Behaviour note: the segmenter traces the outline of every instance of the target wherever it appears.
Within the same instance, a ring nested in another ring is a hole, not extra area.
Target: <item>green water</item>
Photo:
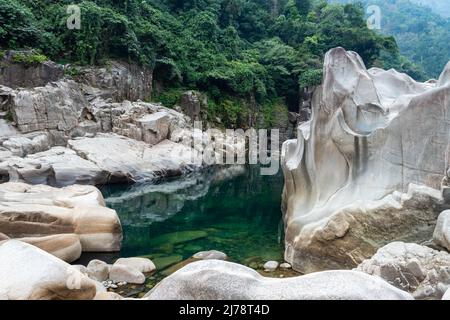
[[[128,186],[115,185],[107,187],[102,190],[108,206],[116,210],[122,222],[124,234],[123,248],[120,255],[124,257],[145,256],[152,258],[160,270],[190,257],[196,252],[204,250],[218,250],[227,254],[231,260],[254,267],[266,260],[282,260],[283,252],[283,230],[280,210],[283,179],[281,172],[275,176],[261,176],[258,167],[230,167],[223,169],[213,169],[185,177],[156,184]]]

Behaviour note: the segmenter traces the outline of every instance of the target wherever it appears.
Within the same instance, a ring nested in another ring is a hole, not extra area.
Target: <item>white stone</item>
[[[263,267],[265,271],[269,272],[273,272],[274,271],[278,268],[279,264],[277,261],[269,261],[265,263]]]
[[[90,261],[87,267],[88,274],[90,278],[100,282],[105,281],[109,278],[109,265],[106,263],[100,260],[95,259]]]
[[[442,212],[439,216],[433,237],[434,242],[440,246],[450,251],[450,210],[447,210]]]
[[[148,273],[152,272],[156,270],[156,266],[154,264],[150,259],[138,257],[134,257],[132,258],[121,258],[117,260],[114,264],[115,265],[122,265],[126,267],[130,267],[135,269],[143,273]]]
[[[201,260],[209,260],[213,259],[218,260],[227,260],[228,256],[224,253],[216,250],[211,250],[209,251],[205,251],[199,252],[193,255],[193,258]]]
[[[132,284],[143,284],[145,281],[145,277],[143,273],[131,267],[116,264],[111,267],[109,276],[112,281],[117,282],[126,282]]]
[[[281,265],[280,263],[280,268],[283,269],[290,269],[293,267],[288,263],[282,263]]]
[[[413,300],[412,296],[408,293],[396,288],[380,278],[354,271],[332,271],[316,273],[298,277],[279,279],[262,277],[259,273],[247,267],[233,263],[217,260],[205,260],[190,264],[161,281],[155,288],[145,295],[144,299],[155,300],[380,300]]]
[[[63,299],[72,300],[74,299],[89,300],[95,297],[96,291],[96,283],[81,273],[75,268],[50,254],[34,246],[15,240],[8,240],[0,243],[0,300],[32,300]]]

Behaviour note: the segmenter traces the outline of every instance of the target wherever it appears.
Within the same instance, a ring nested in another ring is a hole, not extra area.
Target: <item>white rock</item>
[[[103,196],[98,189],[92,186],[85,186],[75,185],[59,189],[43,185],[37,185],[33,186],[22,183],[0,183],[0,225],[3,231],[13,238],[33,237],[72,233],[79,237],[83,251],[101,252],[106,251],[119,251],[121,247],[122,235],[122,230],[119,218],[115,211],[105,207]]]
[[[434,197],[435,203],[425,196],[420,199],[411,198],[407,206],[393,191],[406,194],[410,184],[423,185],[435,189],[438,194],[448,163],[450,146],[449,103],[444,102],[450,99],[450,83],[445,80],[434,83],[418,83],[408,76],[392,70],[367,69],[357,53],[335,48],[327,53],[324,60],[324,70],[322,86],[318,87],[312,99],[312,120],[299,126],[296,140],[285,141],[282,150],[282,163],[285,180],[284,200],[286,232],[286,259],[297,270],[305,273],[326,269],[338,269],[355,267],[358,263],[374,254],[378,248],[397,239],[412,239],[418,243],[428,240],[437,216],[441,199]],[[450,70],[450,63],[444,73]],[[423,230],[426,225],[431,230]]]
[[[95,259],[90,261],[87,267],[89,277],[95,280],[100,282],[105,281],[109,278],[109,269],[110,269],[108,264],[100,260]]]
[[[156,266],[154,264],[150,259],[138,257],[134,257],[132,258],[121,258],[117,260],[114,264],[115,265],[122,265],[126,267],[130,267],[135,269],[143,273],[147,273],[152,272],[156,270]]]
[[[209,260],[213,259],[218,260],[227,260],[228,256],[224,253],[216,250],[211,250],[209,251],[205,251],[199,252],[193,255],[193,258],[201,260]]]
[[[96,283],[65,262],[34,246],[15,240],[8,240],[0,243],[0,300],[22,300],[65,299],[72,300],[74,299],[89,300],[95,297],[96,291]]]
[[[280,263],[280,268],[283,269],[290,269],[293,267],[288,263],[282,263],[281,265]]]
[[[126,266],[118,264],[116,264],[111,267],[109,276],[112,281],[117,282],[126,282],[132,284],[143,284],[145,281],[145,277],[143,273],[131,267]]]
[[[365,261],[358,266],[357,270],[380,277],[397,287],[413,294],[416,299],[440,299],[450,285],[450,254],[443,251],[437,251],[427,247],[412,243],[394,242],[381,248],[372,258]]]
[[[387,300],[413,300],[412,296],[408,293],[398,289],[377,277],[370,276],[361,272],[351,271],[332,271],[316,273],[298,277],[281,279],[265,278],[255,271],[242,265],[218,260],[206,260],[189,264],[160,282],[155,288],[145,295],[145,299],[154,300],[376,300],[380,299]]]
[[[444,295],[442,299],[443,300],[450,300],[450,289],[448,289]]]
[[[450,251],[450,210],[447,210],[442,212],[439,216],[436,227],[434,232],[433,239],[436,244],[445,248]]]
[[[265,271],[269,272],[273,272],[274,271],[278,268],[279,264],[277,261],[269,261],[265,263],[263,267]]]
[[[102,293],[98,293],[95,297],[94,300],[123,300],[123,297],[116,293],[110,292],[100,292]]]

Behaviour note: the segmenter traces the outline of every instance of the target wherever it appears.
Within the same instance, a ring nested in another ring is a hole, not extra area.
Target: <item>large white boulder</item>
[[[92,186],[85,186],[75,185],[59,189],[43,185],[32,186],[22,183],[9,183],[0,184],[0,230],[12,238],[37,237],[60,234],[75,234],[79,237],[83,251],[100,252],[119,251],[121,247],[122,235],[121,224],[116,211],[106,208],[102,195],[98,189]]]
[[[410,194],[409,184],[424,185],[439,190],[447,169],[450,149],[450,82],[441,80],[437,83],[418,83],[408,76],[392,70],[371,69],[367,70],[361,58],[354,52],[348,52],[341,48],[334,48],[325,55],[323,83],[315,92],[312,102],[312,119],[298,127],[298,139],[285,142],[282,151],[282,164],[285,177],[285,189],[283,197],[284,219],[286,226],[286,260],[297,270],[303,272],[354,267],[373,254],[379,247],[396,240],[420,242],[431,238],[433,225],[440,211],[439,199],[427,191],[418,199],[401,200]]]
[[[433,237],[434,242],[440,246],[450,251],[450,210],[447,210],[442,212],[439,216]]]
[[[443,251],[437,251],[427,247],[412,243],[394,242],[378,250],[375,255],[358,266],[357,270],[382,278],[400,289],[410,292],[417,299],[441,299],[445,292],[450,286],[450,254]]]
[[[54,235],[39,237],[31,237],[15,239],[27,243],[37,247],[45,251],[66,262],[70,263],[75,261],[79,259],[82,253],[82,248],[79,236],[75,234],[58,234]]]
[[[111,280],[117,283],[120,282],[124,282],[132,284],[143,284],[145,281],[145,276],[143,273],[136,269],[132,267],[125,265],[118,264],[114,264],[110,269],[110,272],[109,276],[110,280]]]
[[[144,297],[150,300],[292,300],[382,300],[409,300],[413,297],[408,293],[394,287],[383,280],[360,272],[352,271],[332,271],[316,273],[299,277],[282,279],[266,278],[250,268],[233,263],[216,260],[206,260],[189,264],[162,281]]]
[[[34,246],[15,240],[9,240],[0,243],[0,300],[44,300],[51,299],[60,300],[64,299],[71,300],[77,299],[84,300],[89,300],[94,298],[96,294],[96,283],[68,264],[57,258]]]

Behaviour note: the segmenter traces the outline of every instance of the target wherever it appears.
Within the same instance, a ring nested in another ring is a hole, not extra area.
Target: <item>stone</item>
[[[265,263],[263,267],[266,272],[272,272],[278,269],[279,263],[276,261],[269,261]]]
[[[442,300],[450,300],[450,289],[448,289],[442,298]]]
[[[380,278],[354,271],[329,271],[291,278],[276,279],[264,277],[252,269],[233,263],[217,260],[205,260],[192,263],[183,268],[161,281],[157,286],[144,296],[144,299],[153,300],[365,300],[413,300],[411,295],[389,284]]]
[[[22,183],[7,182],[0,185],[0,230],[12,238],[23,238],[64,234],[75,234],[79,237],[83,252],[112,252],[121,250],[122,230],[120,221],[117,214],[114,210],[105,207],[104,199],[100,191],[96,187],[75,185],[63,188],[55,188],[43,185],[34,186]]]
[[[71,80],[60,80],[62,81],[53,82],[41,87],[37,87],[29,89],[22,88],[16,90],[10,95],[8,108],[10,111],[18,129],[23,133],[25,133],[42,130],[56,130],[68,132],[77,126],[84,110],[89,109],[89,105],[82,93],[77,83]]]
[[[197,121],[202,120],[202,111],[206,110],[208,104],[207,97],[199,92],[190,90],[190,91],[183,92],[180,98],[180,107],[183,112],[184,113],[189,116],[192,121]]]
[[[109,275],[111,280],[115,282],[126,282],[132,284],[141,284],[145,283],[145,275],[141,272],[138,270],[128,266],[119,264],[114,264],[110,269],[110,273]]]
[[[93,163],[101,169],[109,173],[109,178],[108,183],[150,181],[162,176],[174,176],[191,171],[196,167],[192,160],[192,154],[193,150],[183,145],[166,140],[152,147],[145,143],[114,134],[100,134],[93,138],[82,138],[69,141],[69,147],[75,151],[81,157]]]
[[[397,240],[420,242],[430,239],[437,216],[442,210],[442,197],[423,190],[420,199],[401,200],[416,192],[410,189],[410,185],[423,186],[434,189],[438,194],[448,164],[450,145],[450,117],[450,83],[445,80],[434,83],[420,83],[394,70],[366,69],[362,60],[355,52],[348,52],[341,48],[334,48],[325,55],[323,83],[315,90],[312,101],[312,118],[298,127],[297,139],[286,141],[282,149],[282,165],[285,178],[285,190],[283,196],[283,207],[285,212],[286,248],[285,257],[295,270],[305,273],[329,269],[353,268],[388,243]]]
[[[111,300],[123,300],[124,298],[118,294],[113,292],[101,292],[96,295],[93,300],[98,300],[102,301]]]
[[[438,218],[436,227],[434,232],[433,239],[436,244],[450,251],[450,210],[446,210],[441,213]]]
[[[356,270],[380,277],[397,287],[413,294],[416,299],[441,299],[447,289],[450,285],[450,254],[443,251],[437,251],[427,247],[412,243],[394,242],[380,248],[374,256],[360,264]]]
[[[183,256],[179,255],[170,255],[172,256],[160,257],[159,257],[152,259],[155,265],[158,270],[162,270],[167,268],[180,262],[183,261]]]
[[[79,259],[82,252],[82,248],[79,236],[75,234],[57,234],[53,235],[41,237],[31,237],[15,239],[35,246],[45,251],[66,262],[70,263],[75,261]]]
[[[88,275],[88,270],[86,266],[82,265],[71,265],[75,268],[80,272],[85,275]]]
[[[283,269],[287,270],[292,268],[292,266],[288,263],[281,263],[280,266],[281,269]]]
[[[20,241],[11,240],[0,243],[0,300],[92,300],[96,294],[96,286],[94,282],[67,263],[36,247]]]
[[[105,281],[109,278],[109,274],[110,268],[108,264],[100,260],[96,259],[90,261],[87,267],[88,276],[92,279],[100,282]]]
[[[151,242],[151,246],[158,247],[165,245],[170,244],[174,245],[204,238],[208,236],[208,232],[201,230],[189,230],[187,231],[183,231],[164,234],[154,238]]]
[[[226,254],[222,252],[215,250],[212,250],[208,251],[202,251],[197,253],[193,255],[193,258],[201,260],[212,260],[210,259],[219,260],[227,260],[228,258]]]
[[[9,240],[10,238],[6,235],[2,233],[0,233],[0,241]]]
[[[1,62],[2,66],[0,74],[0,83],[11,88],[26,87],[39,87],[44,86],[50,82],[58,81],[60,79],[64,77],[64,71],[62,66],[50,61],[44,61],[44,62],[31,65],[26,65],[22,63],[16,63],[13,58],[17,55],[29,55],[34,53],[27,51],[13,51],[11,50],[6,52]]]
[[[121,258],[117,260],[114,264],[115,265],[122,265],[124,266],[133,268],[143,273],[148,273],[152,272],[156,270],[156,268],[154,264],[150,259],[139,257],[135,257],[131,258]]]

